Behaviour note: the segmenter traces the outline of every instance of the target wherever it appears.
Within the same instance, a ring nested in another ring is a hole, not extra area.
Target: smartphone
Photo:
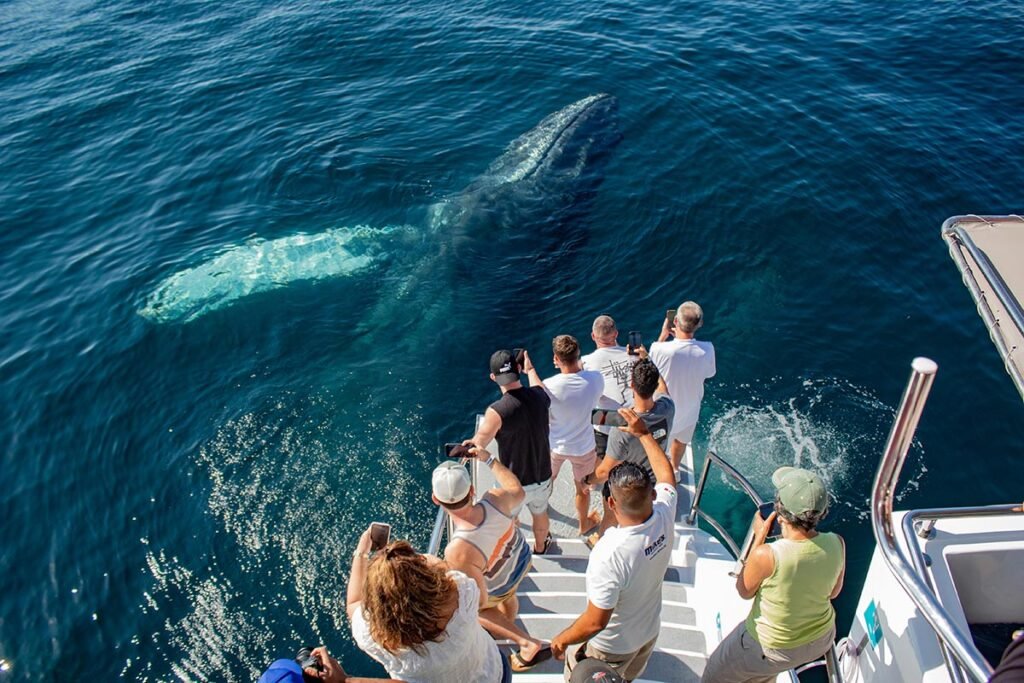
[[[676,309],[667,309],[666,314],[666,319],[671,325],[675,319],[676,313]]]
[[[770,515],[775,511],[775,506],[774,502],[771,502],[760,505],[758,511],[762,520],[767,520]],[[782,532],[780,523],[777,516],[773,522],[772,527],[768,535],[768,538],[775,538],[781,536]]]
[[[373,522],[370,527],[371,551],[379,551],[389,544],[391,528],[389,524]]]
[[[511,350],[516,363],[520,370],[522,370],[525,360],[525,348],[515,348]]]
[[[470,457],[469,449],[471,448],[460,443],[446,443],[444,446],[444,452],[446,457],[461,458]]]
[[[628,338],[627,353],[630,355],[639,355],[638,348],[643,345],[641,332],[635,331],[630,331],[628,334]]]
[[[627,423],[615,409],[592,409],[592,424],[598,426],[626,426]]]

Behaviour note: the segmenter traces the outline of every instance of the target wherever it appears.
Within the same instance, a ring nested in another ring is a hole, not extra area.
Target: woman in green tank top
[[[775,511],[765,521],[755,512],[755,532],[751,550],[735,585],[742,599],[754,599],[750,614],[722,642],[711,655],[701,681],[711,683],[771,683],[777,674],[820,658],[833,643],[835,636],[835,614],[831,604],[842,588],[845,568],[845,548],[842,538],[833,533],[820,533],[815,528],[827,513],[829,500],[826,488],[818,475],[805,469],[782,467],[773,474],[772,481],[776,488]],[[768,545],[766,541],[776,517],[780,522],[782,533],[779,539]]]

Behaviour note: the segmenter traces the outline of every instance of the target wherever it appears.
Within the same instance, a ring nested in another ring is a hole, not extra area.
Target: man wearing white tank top
[[[550,651],[515,624],[518,608],[516,589],[532,565],[531,550],[512,514],[523,503],[525,492],[517,477],[494,456],[484,449],[472,445],[464,455],[476,458],[490,468],[497,485],[483,494],[477,503],[473,505],[474,491],[467,468],[452,459],[436,467],[432,476],[432,497],[434,502],[446,510],[454,525],[454,532],[444,552],[444,557],[450,568],[461,571],[476,581],[486,598],[479,615],[481,624],[494,638],[507,638],[519,644],[519,651],[511,656],[512,671],[524,671],[550,657]]]

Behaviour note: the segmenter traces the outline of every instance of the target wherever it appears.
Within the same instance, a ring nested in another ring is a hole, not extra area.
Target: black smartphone
[[[667,309],[666,314],[666,319],[671,325],[675,319],[676,313],[676,309]]]
[[[389,524],[373,522],[370,527],[371,551],[379,551],[389,544],[391,528]]]
[[[522,370],[525,360],[525,349],[521,348],[513,348],[512,352],[514,359],[519,369]]]
[[[466,446],[460,443],[446,443],[444,446],[444,453],[446,457],[463,458],[470,457],[469,446]]]
[[[775,506],[774,502],[771,502],[760,505],[758,509],[759,514],[762,520],[767,520],[770,515],[775,511]],[[768,535],[768,538],[775,538],[781,536],[782,532],[780,523],[777,516],[773,522],[772,527]]]
[[[626,422],[618,412],[614,409],[599,409],[592,409],[592,424],[598,426],[626,426]]]
[[[635,331],[630,331],[628,334],[628,340],[627,353],[630,355],[639,355],[638,348],[643,345],[641,332]]]

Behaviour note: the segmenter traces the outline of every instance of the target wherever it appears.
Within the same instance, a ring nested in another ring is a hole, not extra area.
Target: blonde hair
[[[402,649],[411,649],[423,655],[423,642],[440,640],[448,623],[442,615],[443,608],[458,589],[442,563],[430,563],[406,541],[398,541],[388,545],[375,556],[368,566],[362,607],[373,640],[393,654]]]

